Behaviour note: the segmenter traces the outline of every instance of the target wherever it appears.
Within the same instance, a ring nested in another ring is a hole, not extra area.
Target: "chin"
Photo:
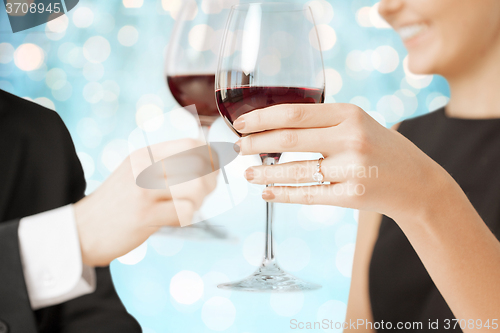
[[[435,55],[434,52],[410,52],[408,56],[408,68],[411,73],[419,75],[438,74],[438,68],[439,56]]]

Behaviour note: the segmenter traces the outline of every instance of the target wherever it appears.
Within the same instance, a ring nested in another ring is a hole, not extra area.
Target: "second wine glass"
[[[191,112],[196,112],[206,136],[210,127],[219,115],[213,94],[214,83],[220,45],[220,39],[229,10],[224,8],[219,8],[219,11],[206,13],[199,10],[199,7],[195,1],[186,1],[177,14],[175,23],[168,46],[165,67],[166,78],[169,89],[176,100],[183,108],[194,104],[197,110],[187,109]]]
[[[201,127],[199,138],[206,141],[210,155],[212,171],[215,171],[215,163],[212,159],[212,149],[208,137],[210,127],[219,115],[213,92],[221,39],[224,27],[229,11],[228,7],[221,7],[219,2],[215,0],[208,0],[204,2],[208,7],[201,11],[196,1],[184,1],[180,9],[175,15],[175,23],[168,46],[165,62],[165,69],[166,82],[172,95],[179,105],[199,119]],[[224,227],[216,225],[207,221],[203,221],[184,228],[163,227],[162,231],[167,234],[180,236],[184,238],[199,239],[226,239],[230,237]],[[196,220],[203,220],[203,215],[196,211]],[[224,168],[220,169],[227,180]]]
[[[325,82],[324,69],[318,33],[310,7],[298,4],[282,3],[252,3],[232,6],[224,33],[215,83],[216,99],[220,114],[237,135],[243,136],[233,128],[233,122],[240,116],[251,111],[279,104],[294,103],[324,103]],[[267,202],[265,252],[262,264],[254,274],[240,281],[218,285],[221,288],[235,289],[247,291],[290,291],[319,289],[320,285],[308,282],[289,274],[280,268],[275,257],[273,233],[273,203]],[[277,152],[260,153],[263,165],[273,165],[278,163],[281,153]]]

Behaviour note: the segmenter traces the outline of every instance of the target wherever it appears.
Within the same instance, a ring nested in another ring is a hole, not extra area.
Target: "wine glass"
[[[224,3],[217,0],[209,0],[204,2],[209,6],[202,11],[195,1],[185,1],[176,17],[176,20],[168,47],[165,66],[165,75],[168,86],[173,96],[183,108],[194,104],[202,127],[206,136],[210,127],[219,116],[213,92],[221,39],[225,23],[229,12],[228,8],[221,7]],[[192,113],[195,110],[189,109]]]
[[[233,131],[240,136],[244,136],[233,128],[233,122],[240,116],[254,110],[285,103],[324,103],[325,78],[323,62],[319,39],[312,12],[309,6],[286,3],[251,3],[233,6],[227,22],[222,42],[215,84],[215,93],[218,107],[221,115]],[[234,289],[248,291],[290,291],[319,289],[319,285],[302,280],[286,272],[279,267],[275,257],[273,235],[273,203],[266,202],[267,216],[264,260],[258,270],[250,276],[240,281],[218,285],[219,288]],[[264,153],[260,154],[263,165],[273,165],[278,163],[281,153]]]
[[[204,138],[207,143],[211,159],[212,155],[212,150],[208,141],[208,134],[210,127],[219,115],[213,92],[218,59],[218,54],[224,27],[229,11],[229,5],[234,1],[205,0],[203,9],[199,7],[195,0],[184,1],[179,11],[174,14],[176,20],[169,43],[165,60],[165,76],[168,87],[176,101],[187,110],[199,118],[201,127],[200,138]],[[184,237],[191,238],[217,238],[224,239],[228,237],[227,232],[206,221],[183,228],[167,228],[170,234],[180,234]],[[227,179],[224,168],[221,169],[227,184]],[[212,159],[212,171],[215,171],[215,163]],[[194,104],[197,108],[187,107]]]

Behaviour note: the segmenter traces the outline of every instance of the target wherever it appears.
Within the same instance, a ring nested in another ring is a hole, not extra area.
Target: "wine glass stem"
[[[208,143],[208,137],[210,129],[211,126],[203,125],[202,124],[201,129],[200,136],[202,136],[201,138],[202,140],[206,140]]]
[[[271,202],[266,202],[266,231],[265,246],[266,244],[265,252],[265,256],[263,266],[267,266],[269,264],[274,262],[274,250],[273,227],[273,212],[274,204]],[[263,165],[273,165],[277,163],[277,159],[273,157],[262,156]],[[272,187],[274,184],[269,184],[265,187]]]
[[[209,125],[203,124],[202,126],[201,124],[200,138],[201,140],[206,142],[208,147],[209,154],[212,171],[212,172],[216,171],[212,153],[212,152],[209,141],[208,142],[208,137],[210,129],[211,126]],[[226,181],[227,184],[226,175],[224,173],[224,177]]]

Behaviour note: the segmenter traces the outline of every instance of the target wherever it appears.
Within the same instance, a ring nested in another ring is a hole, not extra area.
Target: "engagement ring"
[[[321,171],[321,164],[323,160],[323,157],[319,159],[317,164],[316,171],[313,175],[313,180],[317,182],[319,183],[317,184],[323,184],[324,182],[324,176]]]

